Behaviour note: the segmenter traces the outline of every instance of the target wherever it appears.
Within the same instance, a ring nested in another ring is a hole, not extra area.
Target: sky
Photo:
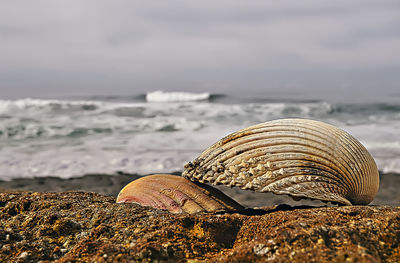
[[[105,95],[126,95],[143,93],[155,90],[223,93],[241,96],[259,95],[290,96],[353,96],[358,97],[386,95],[400,98],[400,0],[363,1],[359,0],[323,1],[319,0],[265,1],[204,0],[200,1],[68,0],[3,0],[0,9],[0,99],[11,99],[27,97],[55,98],[66,96]]]

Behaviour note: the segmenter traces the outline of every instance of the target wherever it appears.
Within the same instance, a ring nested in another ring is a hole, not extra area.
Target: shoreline
[[[82,176],[65,179],[51,176],[47,177],[19,178],[13,179],[9,181],[0,181],[0,192],[20,191],[39,192],[61,192],[72,191],[93,192],[105,195],[116,197],[121,189],[130,182],[145,175],[121,173],[112,175],[110,174],[87,174]],[[284,195],[277,195],[270,193],[261,193],[218,185],[217,188],[238,202],[247,207],[259,207],[280,204],[287,204],[293,206],[302,205],[323,206],[328,205],[324,202],[313,200],[306,200],[294,201],[291,197]],[[400,195],[397,193],[400,186],[400,174],[396,173],[380,173],[380,188],[377,195],[370,205],[387,205],[398,206],[400,203]],[[175,172],[170,174],[180,175],[180,172]]]

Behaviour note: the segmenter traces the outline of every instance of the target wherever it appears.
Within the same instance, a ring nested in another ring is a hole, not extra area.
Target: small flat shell
[[[243,210],[242,206],[218,190],[208,185],[191,181],[179,176],[164,174],[158,174],[143,177],[133,181],[124,187],[120,192],[117,198],[117,203],[136,203],[144,206],[148,206],[169,211],[173,213],[187,213],[191,214],[205,212],[230,211]]]

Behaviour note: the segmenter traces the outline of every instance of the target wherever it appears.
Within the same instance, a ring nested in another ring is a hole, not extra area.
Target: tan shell
[[[156,208],[167,210],[173,213],[181,213],[185,212],[190,214],[202,212],[233,211],[238,210],[243,210],[242,206],[218,190],[208,185],[192,182],[182,177],[168,174],[158,174],[143,177],[133,181],[123,188],[120,192],[117,198],[117,203],[135,203]]]
[[[282,119],[255,125],[231,134],[225,137],[204,151],[197,159],[185,165],[183,176],[191,180],[231,186],[237,186],[243,189],[250,189],[261,192],[272,192],[276,194],[287,194],[295,197],[315,199],[349,205],[354,204],[368,204],[374,199],[379,187],[379,174],[375,163],[372,157],[361,143],[349,134],[342,130],[331,125],[318,121],[302,119]]]

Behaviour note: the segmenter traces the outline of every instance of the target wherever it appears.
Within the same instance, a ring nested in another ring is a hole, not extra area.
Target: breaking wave
[[[171,92],[157,91],[153,91],[155,92],[150,92],[146,94],[146,101],[151,102],[173,102],[194,101],[204,101],[209,100],[210,96],[210,93],[202,93],[180,92]]]

